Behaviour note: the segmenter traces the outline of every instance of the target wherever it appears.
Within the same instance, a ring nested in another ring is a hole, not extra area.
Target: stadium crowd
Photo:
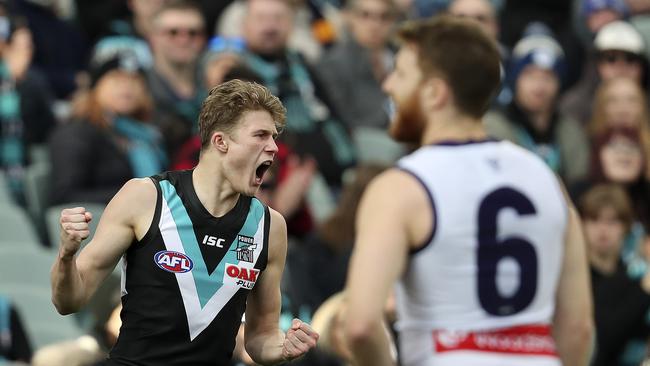
[[[340,306],[354,234],[355,211],[367,182],[416,147],[395,143],[386,133],[393,107],[380,85],[393,66],[397,43],[392,32],[400,22],[447,13],[476,21],[499,45],[502,57],[502,86],[483,122],[493,138],[510,140],[538,155],[558,174],[582,216],[590,266],[597,335],[592,366],[640,365],[650,354],[650,2],[645,0],[208,0],[134,0],[112,1],[54,0],[0,0],[0,364],[62,365],[91,365],[105,357],[119,331],[119,268],[115,271],[83,312],[65,317],[57,315],[50,301],[49,269],[58,247],[58,218],[62,207],[84,206],[99,219],[103,208],[128,179],[196,166],[201,145],[196,126],[201,103],[211,88],[233,78],[254,81],[267,86],[287,107],[287,126],[278,139],[279,152],[258,196],[287,219],[290,242],[282,287],[283,301],[282,328],[287,330],[295,316],[311,323],[322,334],[318,348],[293,365],[349,365],[349,354],[340,338]],[[253,364],[239,344],[232,365]],[[394,319],[393,304],[386,304],[386,319]]]

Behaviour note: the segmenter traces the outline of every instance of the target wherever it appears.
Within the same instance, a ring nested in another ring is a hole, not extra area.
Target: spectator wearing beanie
[[[488,113],[485,118],[487,132],[497,138],[509,140],[535,153],[566,182],[576,181],[585,176],[588,170],[589,154],[588,142],[584,132],[577,122],[560,114],[557,109],[557,100],[561,87],[565,68],[564,53],[559,45],[542,25],[535,25],[515,46],[507,74],[507,79],[513,91],[513,100],[501,110]]]

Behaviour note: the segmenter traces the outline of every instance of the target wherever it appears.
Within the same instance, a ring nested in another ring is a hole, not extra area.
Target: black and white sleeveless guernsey
[[[141,241],[134,242],[123,258],[122,279],[122,324],[118,341],[110,353],[108,365],[188,365],[201,366],[228,365],[234,348],[236,335],[245,309],[247,296],[267,264],[270,217],[268,208],[255,198],[241,195],[235,207],[220,219],[212,216],[199,201],[192,184],[192,170],[165,173],[152,177],[158,192],[155,214],[151,227]]]

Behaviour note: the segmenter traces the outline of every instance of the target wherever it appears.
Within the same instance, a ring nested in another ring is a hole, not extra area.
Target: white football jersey
[[[421,248],[411,253],[406,271],[396,286],[396,295],[398,318],[397,329],[400,334],[400,354],[405,365],[436,365],[444,363],[421,363],[436,354],[436,343],[430,340],[433,331],[452,332],[439,339],[453,343],[463,343],[450,335],[510,328],[522,329],[529,325],[549,326],[554,310],[555,298],[564,250],[564,236],[568,218],[566,202],[557,178],[551,170],[535,155],[507,141],[486,140],[462,144],[446,143],[424,146],[398,162],[398,167],[416,177],[428,192],[435,219],[431,236]],[[559,362],[555,358],[552,363],[539,363],[553,365]],[[525,352],[513,352],[519,356],[525,356]],[[496,364],[507,365],[503,359]],[[488,364],[477,362],[472,365]]]

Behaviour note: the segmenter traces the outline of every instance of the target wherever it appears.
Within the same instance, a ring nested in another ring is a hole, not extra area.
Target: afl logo
[[[186,255],[182,253],[173,251],[158,251],[154,256],[154,260],[157,265],[162,269],[169,272],[176,273],[182,273],[189,272],[193,267],[193,263],[191,259]]]

